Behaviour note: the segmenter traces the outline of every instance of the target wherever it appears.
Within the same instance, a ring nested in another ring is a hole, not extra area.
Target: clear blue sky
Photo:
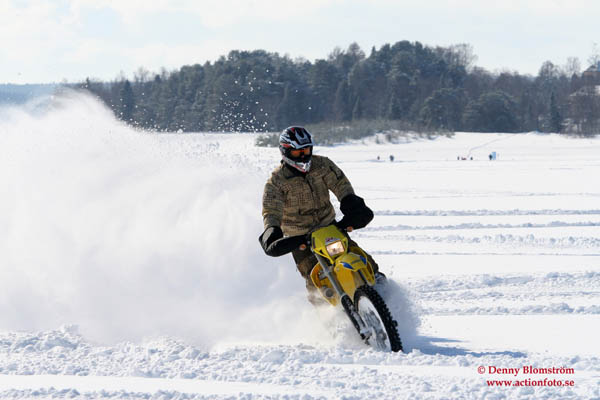
[[[268,0],[0,0],[0,83],[76,82],[89,77],[111,80],[122,71],[129,78],[141,66],[155,73],[164,67],[171,71],[184,65],[214,61],[231,50],[249,50],[260,49],[310,59],[325,58],[337,46],[344,48],[356,41],[368,55],[371,48],[402,40],[417,41],[433,46],[470,43],[477,58],[476,64],[491,71],[508,70],[535,75],[544,61],[548,60],[559,66],[566,64],[568,57],[577,57],[585,70],[590,56],[595,52],[594,43],[600,41],[600,1],[568,0],[477,1],[473,0],[436,1],[372,0],[306,0],[300,1]]]

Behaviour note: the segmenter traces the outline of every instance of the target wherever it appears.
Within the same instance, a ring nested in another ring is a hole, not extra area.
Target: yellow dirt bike
[[[327,302],[334,306],[341,304],[345,312],[364,341],[369,345],[380,350],[397,352],[402,350],[402,344],[397,329],[397,324],[380,294],[374,289],[375,281],[374,271],[363,250],[356,246],[349,246],[349,241],[346,234],[332,224],[315,230],[307,236],[310,238],[310,246],[318,261],[311,272],[310,278]]]

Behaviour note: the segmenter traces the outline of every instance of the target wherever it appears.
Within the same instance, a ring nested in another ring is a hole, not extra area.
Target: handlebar
[[[301,248],[301,246],[311,246],[311,237],[312,229],[309,233],[300,235],[292,236],[281,238],[273,242],[269,247],[267,254],[277,257],[284,255],[291,252],[296,249],[305,250],[307,247]],[[348,232],[352,232],[353,227],[342,228],[338,226],[338,227],[344,233]],[[337,226],[336,222],[332,223]]]

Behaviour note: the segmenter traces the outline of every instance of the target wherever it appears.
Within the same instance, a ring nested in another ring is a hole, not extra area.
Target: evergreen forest
[[[275,132],[293,124],[335,127],[361,126],[365,135],[372,126],[430,133],[450,133],[456,131],[495,132],[559,132],[578,135],[594,135],[600,131],[600,64],[595,64],[582,72],[578,59],[569,59],[566,66],[558,66],[549,61],[542,64],[536,77],[507,71],[493,73],[475,65],[476,58],[470,45],[460,44],[447,47],[430,47],[417,42],[402,41],[371,49],[369,56],[355,43],[346,49],[336,48],[324,59],[310,61],[263,51],[233,51],[214,62],[184,66],[177,70],[152,73],[140,67],[131,80],[122,76],[110,82],[89,79],[77,85],[102,99],[120,119],[140,128],[168,132]]]

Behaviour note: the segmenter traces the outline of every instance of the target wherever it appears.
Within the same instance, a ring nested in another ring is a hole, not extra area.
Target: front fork
[[[372,333],[368,328],[358,313],[349,295],[341,287],[333,271],[333,267],[326,258],[316,253],[314,253],[318,261],[322,268],[321,270],[323,273],[329,280],[338,296],[346,314],[352,322],[354,326],[359,333],[362,339],[367,340],[369,339]],[[360,276],[366,281],[363,275]]]

